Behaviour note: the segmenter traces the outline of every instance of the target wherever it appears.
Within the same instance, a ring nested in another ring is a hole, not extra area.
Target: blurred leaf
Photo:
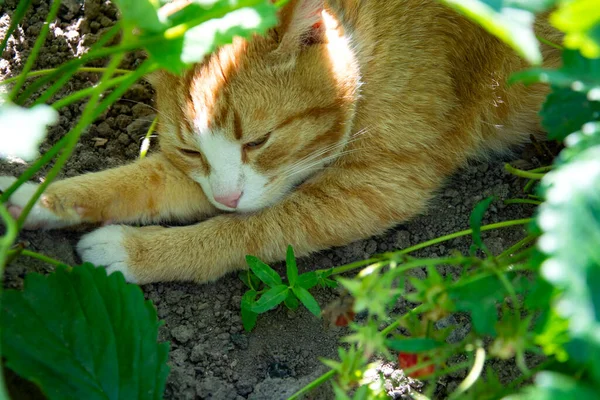
[[[574,49],[578,49],[588,58],[600,58],[600,7],[597,0],[562,0],[558,9],[551,15],[550,20],[553,25],[565,33],[564,44],[567,48]]]
[[[251,311],[259,314],[271,310],[284,301],[288,294],[289,288],[287,285],[279,285],[273,287],[268,291],[261,296],[251,307]]]
[[[270,287],[273,287],[282,284],[282,280],[278,273],[269,266],[256,257],[255,256],[247,255],[246,257],[246,261],[249,267],[260,280]]]
[[[243,326],[246,331],[249,332],[255,327],[257,318],[257,314],[251,310],[256,298],[257,294],[256,290],[248,290],[243,296],[241,300],[241,314]]]
[[[600,253],[597,248],[600,241],[600,146],[594,146],[573,155],[569,162],[554,169],[543,178],[542,185],[545,190],[546,202],[540,206],[537,222],[543,233],[538,242],[538,249],[548,257],[541,265],[541,274],[562,292],[554,308],[558,315],[569,320],[569,330],[573,339],[588,343],[591,350],[600,348],[600,308]],[[587,356],[596,377],[600,380],[600,360],[595,351],[586,350]],[[568,137],[566,143],[571,144]]]
[[[302,274],[298,276],[296,283],[296,286],[302,287],[306,289],[309,289],[317,285],[318,281],[317,273],[315,271],[311,271]]]
[[[155,308],[150,301],[144,301],[143,293],[138,286],[126,284],[123,275],[119,272],[107,276],[104,268],[96,268],[88,263],[70,270],[59,266],[52,274],[44,276],[34,273],[26,275],[24,291],[8,290],[3,294],[1,319],[2,331],[2,347],[7,366],[21,376],[38,384],[49,399],[161,399],[169,369],[166,363],[168,355],[168,343],[158,343],[158,321]]]
[[[483,242],[481,236],[481,228],[483,217],[490,205],[496,198],[494,197],[488,197],[477,204],[474,208],[470,216],[470,226],[472,230],[472,238],[475,245],[478,249],[480,249],[489,256],[491,256],[491,254]]]
[[[600,101],[591,101],[588,97],[587,93],[576,92],[569,88],[554,87],[543,106],[540,115],[542,118],[542,124],[548,133],[548,138],[554,140],[562,141],[573,132],[581,130],[582,126],[591,121],[600,120]]]
[[[313,314],[319,318],[321,314],[321,310],[319,305],[312,295],[305,289],[301,287],[293,287],[292,290],[293,292],[307,309]]]
[[[542,57],[533,28],[535,16],[532,12],[545,8],[552,3],[546,0],[532,0],[527,2],[515,0],[440,0],[446,4],[478,23],[489,32],[507,43],[532,64],[541,64]]]
[[[121,14],[121,19],[127,27],[128,29],[137,28],[154,33],[163,31],[167,26],[159,20],[158,11],[158,5],[156,1],[146,0],[114,0]]]
[[[291,245],[287,247],[286,261],[287,273],[288,281],[290,286],[294,286],[296,284],[298,277],[298,271],[295,258],[294,251]]]
[[[164,40],[148,43],[147,49],[151,57],[167,70],[174,73],[179,74],[190,64],[203,61],[204,57],[219,46],[230,43],[237,36],[249,39],[253,33],[264,33],[277,23],[277,8],[270,0],[208,0],[200,2],[191,3],[178,12],[166,17],[173,29],[168,30]]]
[[[292,293],[294,292],[288,292],[288,294],[284,301],[284,303],[288,308],[292,310],[296,310],[299,306],[299,302],[297,297]]]
[[[52,107],[45,105],[38,105],[31,108],[26,108],[20,107],[6,101],[0,95],[0,125],[2,129],[0,136],[0,158],[11,158],[15,157],[20,158],[26,161],[32,161],[39,155],[38,150],[39,146],[45,137],[47,125],[55,124],[58,120],[58,114]]]
[[[386,341],[386,345],[391,349],[396,351],[400,351],[408,353],[416,353],[428,351],[437,348],[441,347],[446,344],[429,338],[403,338],[401,339],[390,339]]]
[[[596,389],[588,386],[584,383],[562,374],[544,371],[537,374],[535,381],[535,386],[530,386],[523,389],[521,393],[510,397],[506,397],[507,400],[564,400],[568,399],[587,400],[594,400],[598,398],[598,393]]]

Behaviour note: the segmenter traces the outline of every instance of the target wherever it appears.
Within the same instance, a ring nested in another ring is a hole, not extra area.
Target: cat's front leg
[[[200,186],[171,164],[163,155],[159,153],[125,166],[57,181],[50,185],[27,217],[24,227],[30,229],[50,229],[76,225],[84,222],[95,223],[131,222],[142,223],[155,223],[167,220],[190,220],[213,214],[217,211],[208,201]],[[36,190],[38,185],[31,183],[24,183],[11,197],[7,205],[14,217],[18,217]],[[0,177],[0,190],[6,190],[16,179],[12,177]]]
[[[202,282],[216,279],[228,272],[245,267],[246,254],[255,255],[268,262],[284,259],[287,245],[292,244],[299,256],[334,246],[342,245],[380,233],[420,212],[441,179],[435,170],[435,162],[425,168],[409,165],[400,174],[387,174],[380,164],[372,171],[346,169],[342,175],[338,172],[324,173],[321,179],[303,185],[278,204],[253,214],[234,214],[220,215],[192,226],[170,228],[113,226],[102,228],[84,237],[78,245],[78,251],[84,260],[107,267],[109,272],[120,270],[130,282],[145,283],[160,281],[189,280]]]

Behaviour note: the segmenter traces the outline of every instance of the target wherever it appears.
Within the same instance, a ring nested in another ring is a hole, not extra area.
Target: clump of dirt
[[[148,284],[142,287],[147,298],[153,301],[164,324],[160,331],[160,339],[171,341],[170,370],[165,396],[169,399],[284,399],[327,370],[318,357],[336,358],[339,339],[349,332],[345,329],[329,329],[304,308],[291,312],[281,308],[260,317],[253,333],[244,332],[240,317],[240,301],[245,288],[235,275],[229,275],[215,282],[202,285],[187,283]],[[474,205],[487,196],[494,195],[504,198],[517,196],[520,189],[512,177],[504,171],[500,162],[474,164],[464,168],[441,190],[426,214],[394,229],[386,234],[327,251],[299,260],[300,271],[337,266],[366,258],[378,253],[409,246],[445,234],[468,228],[468,218]],[[86,131],[61,176],[67,177],[117,166],[134,159],[138,156],[142,139],[154,116],[151,86],[140,82]],[[108,1],[96,0],[64,1],[57,20],[51,27],[50,33],[34,69],[52,68],[80,54],[115,22],[116,10]],[[11,40],[0,61],[0,80],[19,72],[29,53],[49,9],[49,0],[33,0],[33,6]],[[20,238],[33,250],[74,265],[78,262],[73,249],[81,232],[23,232]],[[52,267],[30,258],[19,258],[7,267],[4,286],[20,287],[25,274],[32,272],[50,273]],[[82,104],[75,104],[61,110],[59,123],[51,128],[41,151],[45,151],[76,124]],[[524,236],[522,227],[485,233],[484,238],[491,251],[497,253]],[[489,223],[531,216],[530,206],[509,206],[495,205],[487,212],[485,222]],[[457,239],[419,251],[418,256],[433,257],[446,255],[452,249],[468,252],[469,239]],[[95,74],[77,74],[57,97],[91,85],[98,79]],[[437,399],[452,391],[464,377],[462,373],[440,378]],[[0,7],[0,33],[5,33],[18,1],[8,0]],[[451,340],[458,341],[470,331],[468,320],[457,315],[444,323],[457,326]],[[400,395],[403,389],[398,386],[400,372],[388,365],[383,367],[395,381],[390,380],[390,393]],[[25,170],[26,164],[1,163],[0,175],[17,175]],[[334,290],[317,289],[314,295],[323,306],[339,297]],[[140,63],[141,54],[127,56],[122,67],[133,69]],[[311,398],[333,398],[331,390],[326,386],[311,394]],[[519,375],[515,367],[510,365],[502,369],[503,378]],[[401,300],[396,309],[400,312],[408,310],[411,304]],[[43,170],[35,179],[45,175]]]

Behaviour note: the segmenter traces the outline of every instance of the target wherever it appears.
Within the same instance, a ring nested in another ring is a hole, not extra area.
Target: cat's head
[[[161,150],[175,165],[200,184],[212,204],[223,210],[252,211],[274,204],[301,182],[330,163],[339,156],[349,138],[358,93],[359,79],[354,57],[335,20],[323,11],[323,0],[299,0],[290,2],[280,11],[280,25],[264,36],[258,36],[249,41],[238,39],[231,45],[224,46],[183,77],[175,77],[162,72],[151,79],[157,90],[157,104],[159,111]]]

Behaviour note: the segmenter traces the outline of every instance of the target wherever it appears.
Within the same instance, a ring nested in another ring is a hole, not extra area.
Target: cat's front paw
[[[132,283],[139,283],[139,281],[133,273],[126,246],[127,233],[126,232],[127,228],[120,225],[111,225],[103,227],[83,236],[77,245],[77,251],[84,262],[88,262],[100,267],[106,268],[108,275],[119,270],[124,276],[126,281]]]
[[[76,222],[71,218],[66,218],[59,216],[44,205],[44,197],[42,196],[35,204],[29,213],[22,228],[29,229],[49,229],[60,228],[72,225]],[[18,218],[26,205],[33,196],[39,185],[29,182],[25,182],[12,194],[6,206],[13,217]],[[0,176],[0,193],[9,188],[16,180],[14,177]]]

